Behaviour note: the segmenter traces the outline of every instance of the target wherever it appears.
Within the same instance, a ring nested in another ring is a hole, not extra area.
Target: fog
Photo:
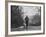
[[[20,6],[22,9],[21,10],[23,13],[22,17],[23,15],[23,20],[26,16],[30,17],[28,18],[31,19],[33,15],[34,17],[35,14],[39,14],[41,12],[37,11],[41,8],[38,6]]]

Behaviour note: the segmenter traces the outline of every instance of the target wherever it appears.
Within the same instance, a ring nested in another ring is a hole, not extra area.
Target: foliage
[[[22,14],[21,13],[21,9],[19,9],[19,6],[11,6],[11,27],[14,28],[12,27],[16,28],[23,25],[23,20],[21,16]]]
[[[37,14],[33,17],[32,21],[32,25],[36,26],[41,25],[41,16]]]

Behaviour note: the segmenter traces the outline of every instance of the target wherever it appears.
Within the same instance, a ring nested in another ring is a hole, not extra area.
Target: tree
[[[33,17],[32,21],[32,25],[36,26],[41,25],[41,16],[37,14]]]
[[[20,6],[11,6],[11,26],[12,28],[16,28],[23,25],[23,18],[21,17],[22,13],[20,8],[18,7]]]

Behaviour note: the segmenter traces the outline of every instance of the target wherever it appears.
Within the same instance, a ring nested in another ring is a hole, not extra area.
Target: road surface
[[[12,28],[11,31],[25,31],[25,29],[26,31],[26,27],[22,26],[17,28]],[[28,29],[27,30],[31,30],[29,31],[34,30],[40,30],[41,28],[41,26],[28,26]]]

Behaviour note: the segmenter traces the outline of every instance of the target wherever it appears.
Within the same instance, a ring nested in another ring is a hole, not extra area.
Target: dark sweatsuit
[[[28,23],[29,19],[28,16],[26,16],[25,20],[26,26],[27,29],[28,27]]]

